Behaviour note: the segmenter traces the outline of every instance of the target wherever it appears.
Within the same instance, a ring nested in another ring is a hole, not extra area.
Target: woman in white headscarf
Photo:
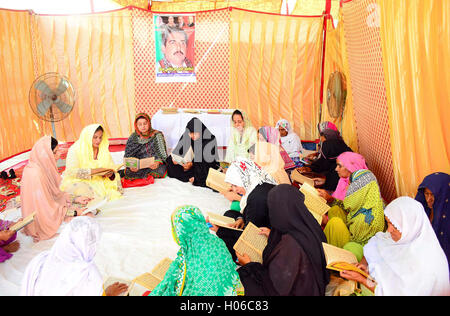
[[[376,283],[369,281],[358,273],[347,271],[341,272],[341,276],[361,283],[372,289],[377,296],[401,295],[406,296],[425,296],[450,295],[449,269],[445,254],[440,245],[423,208],[420,203],[409,197],[399,197],[388,205],[384,212],[389,227],[386,233],[380,232],[370,239],[364,250],[365,259],[358,266],[370,274]]]
[[[233,192],[242,196],[240,203],[240,208],[242,212],[231,210],[227,211],[224,216],[232,217],[235,221],[233,227],[242,229],[250,222],[259,227],[271,227],[268,215],[267,196],[270,191],[277,183],[274,178],[270,175],[254,162],[245,158],[239,158],[230,165],[226,174],[225,181],[232,185]],[[217,234],[226,244],[235,261],[236,257],[233,247],[242,232],[225,228],[213,227]]]
[[[100,228],[98,224],[94,219],[87,217],[76,217],[66,226],[61,234],[58,238],[50,251],[43,252],[34,258],[26,268],[22,282],[21,295],[24,296],[100,296],[103,292],[103,280],[98,269],[94,263],[94,259],[100,239]],[[117,295],[125,291],[128,288],[123,284],[116,283],[104,290],[107,296]]]
[[[293,160],[297,167],[301,167],[303,165],[300,161],[300,156],[303,151],[303,149],[300,138],[293,130],[289,122],[285,119],[281,119],[276,123],[276,127],[279,131],[281,138],[281,144],[288,154],[291,159]]]

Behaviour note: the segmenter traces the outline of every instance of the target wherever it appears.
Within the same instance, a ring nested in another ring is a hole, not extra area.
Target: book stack
[[[174,107],[161,107],[162,113],[165,114],[174,114],[178,113],[178,109]]]

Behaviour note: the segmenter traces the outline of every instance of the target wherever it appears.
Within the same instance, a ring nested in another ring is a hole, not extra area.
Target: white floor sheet
[[[212,212],[222,214],[230,208],[230,202],[221,195],[208,188],[195,187],[189,183],[184,183],[171,178],[155,179],[155,183],[145,187],[125,189],[123,199],[107,203],[96,217],[102,228],[102,236],[95,260],[101,273],[105,279],[111,276],[123,279],[130,280],[143,273],[148,272],[164,257],[175,258],[179,248],[173,239],[171,231],[170,216],[177,207],[183,205],[194,205],[200,208],[206,217],[206,212]],[[34,256],[51,248],[57,237],[50,240],[34,243],[31,238],[19,231],[17,239],[21,245],[19,251],[15,253],[13,257],[0,265],[0,296],[19,295],[22,277],[27,265]],[[16,219],[20,217],[20,210],[9,210],[0,215],[1,219]],[[65,224],[60,227],[61,232]]]

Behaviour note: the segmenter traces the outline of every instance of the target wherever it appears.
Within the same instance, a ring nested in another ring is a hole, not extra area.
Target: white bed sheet
[[[104,279],[111,276],[130,280],[143,273],[148,272],[164,257],[175,258],[179,248],[172,238],[170,220],[171,213],[179,206],[189,204],[199,207],[203,213],[210,212],[222,214],[229,209],[230,202],[221,195],[207,188],[195,187],[188,183],[184,183],[171,178],[156,179],[154,184],[145,187],[125,189],[123,198],[116,201],[108,202],[103,208],[102,212],[96,217],[102,228],[102,236],[95,261]],[[33,243],[31,238],[19,231],[17,239],[21,244],[19,251],[15,253],[13,257],[0,265],[0,296],[18,295],[23,274],[27,265],[34,256],[51,248],[57,237],[50,240]],[[2,214],[0,218],[13,219],[20,217],[20,210],[9,210]],[[114,154],[116,163],[120,160],[120,154]],[[63,224],[60,230],[67,224]]]

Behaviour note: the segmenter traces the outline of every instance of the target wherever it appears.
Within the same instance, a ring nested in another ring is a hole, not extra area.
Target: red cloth
[[[123,178],[121,179],[122,185],[123,188],[138,187],[149,185],[154,183],[154,177],[150,175],[147,175],[149,176],[145,179],[127,179]]]

